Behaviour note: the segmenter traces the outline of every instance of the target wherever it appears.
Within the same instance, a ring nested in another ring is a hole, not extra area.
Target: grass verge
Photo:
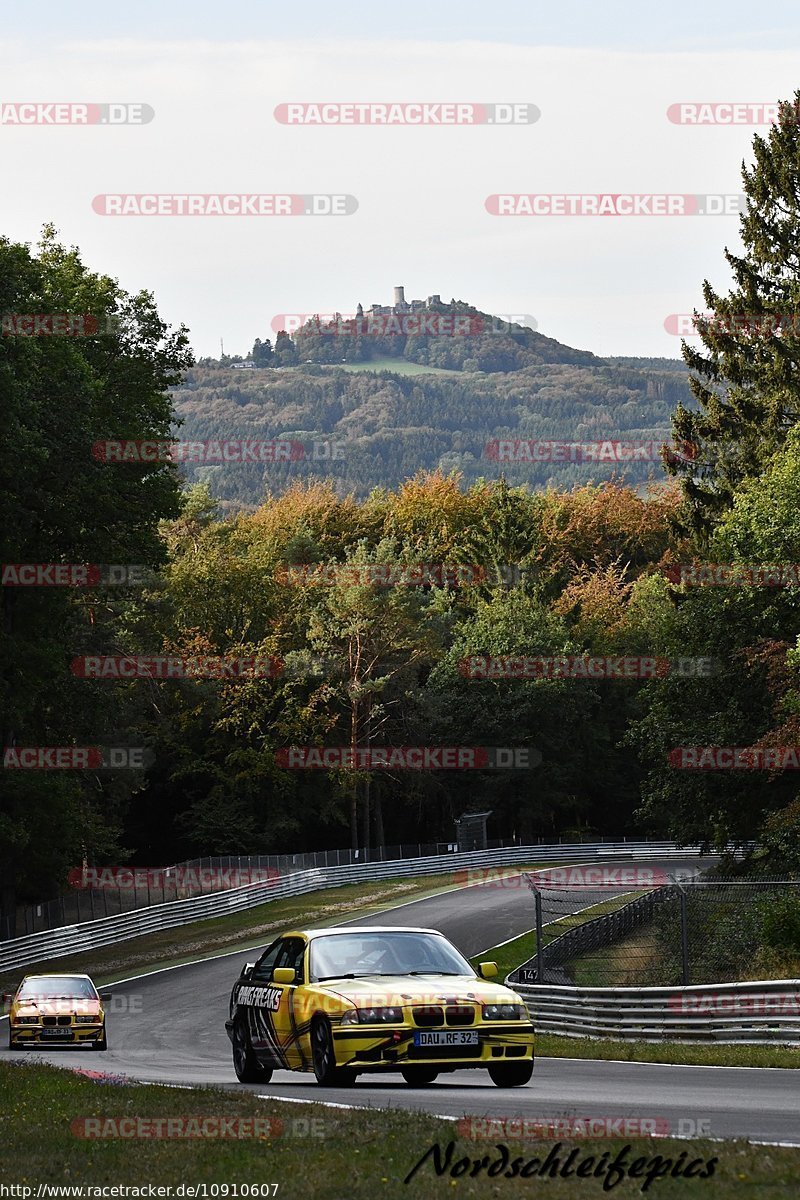
[[[606,1164],[625,1146],[628,1165],[642,1157],[638,1178],[625,1178],[612,1190],[617,1198],[640,1196],[655,1156],[671,1161],[669,1169],[702,1159],[695,1172],[711,1171],[710,1177],[694,1179],[663,1177],[646,1193],[664,1200],[684,1200],[688,1193],[709,1200],[751,1197],[769,1200],[797,1195],[800,1149],[755,1147],[744,1141],[724,1143],[655,1139],[555,1141],[471,1140],[455,1123],[407,1110],[345,1110],[259,1099],[251,1092],[205,1088],[187,1091],[155,1086],[113,1086],[43,1065],[0,1065],[0,1178],[6,1183],[32,1189],[20,1197],[36,1196],[38,1185],[160,1187],[189,1187],[205,1184],[208,1197],[213,1184],[229,1186],[215,1195],[235,1196],[232,1185],[259,1185],[258,1196],[275,1194],[282,1200],[326,1200],[445,1196],[491,1198],[541,1184],[550,1200],[574,1200],[575,1195],[603,1195],[601,1179],[536,1175],[549,1152],[558,1156],[560,1170],[574,1149],[573,1169],[590,1155],[596,1170],[606,1153]],[[95,1131],[137,1130],[137,1120],[180,1119],[183,1132],[196,1117],[195,1131],[216,1128],[208,1121],[228,1120],[228,1131],[247,1131],[257,1119],[262,1137],[84,1137],[82,1121],[96,1121]],[[488,1166],[501,1160],[497,1142],[507,1145],[509,1161],[538,1159],[526,1179],[513,1179],[507,1189],[485,1174]],[[407,1186],[403,1181],[434,1144],[446,1160],[449,1142],[454,1142],[449,1168],[438,1177],[430,1155]],[[484,1161],[480,1175],[471,1177],[472,1163]],[[277,1193],[262,1187],[277,1184]]]
[[[609,1039],[573,1038],[541,1033],[536,1035],[536,1054],[541,1056],[590,1059],[597,1059],[707,1066],[729,1066],[787,1068],[800,1068],[800,1046],[731,1045],[670,1042],[666,1043],[653,1043],[641,1041],[620,1041]]]

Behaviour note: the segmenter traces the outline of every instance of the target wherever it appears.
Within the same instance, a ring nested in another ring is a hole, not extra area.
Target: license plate
[[[436,1046],[449,1047],[471,1045],[478,1046],[478,1031],[440,1031],[418,1032],[414,1033],[414,1044],[419,1047]]]
[[[43,1028],[41,1031],[41,1036],[45,1038],[51,1037],[56,1038],[63,1037],[68,1038],[72,1036],[72,1029],[67,1027],[58,1027],[54,1028]]]

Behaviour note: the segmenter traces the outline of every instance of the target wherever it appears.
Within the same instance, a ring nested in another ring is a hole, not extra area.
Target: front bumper
[[[414,1034],[424,1031],[412,1026],[397,1026],[393,1028],[359,1027],[333,1028],[333,1038],[337,1065],[367,1070],[395,1069],[399,1067],[425,1064],[454,1069],[485,1067],[498,1062],[531,1061],[534,1056],[534,1027],[526,1022],[503,1023],[498,1029],[486,1022],[468,1029],[478,1035],[477,1045],[429,1046],[415,1046]]]
[[[56,1027],[51,1027],[28,1025],[10,1025],[10,1040],[12,1045],[21,1047],[25,1046],[52,1049],[61,1046],[71,1046],[91,1044],[102,1041],[105,1027],[103,1021],[95,1024],[86,1024]],[[47,1032],[53,1029],[59,1029],[58,1033]]]

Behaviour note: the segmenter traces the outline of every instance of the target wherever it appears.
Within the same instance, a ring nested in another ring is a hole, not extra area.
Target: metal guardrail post
[[[688,986],[690,981],[689,951],[688,938],[687,898],[685,888],[677,882],[680,908],[680,926],[682,971],[682,981],[684,986]]]
[[[537,978],[540,984],[544,982],[543,973],[543,961],[544,957],[543,948],[543,931],[542,902],[541,893],[538,888],[534,888],[536,929],[537,947],[536,959],[537,961]]]

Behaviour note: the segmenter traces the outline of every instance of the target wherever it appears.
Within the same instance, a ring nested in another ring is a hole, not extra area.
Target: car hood
[[[89,1015],[97,1015],[101,1012],[102,1006],[99,1000],[84,998],[39,998],[34,1002],[24,999],[17,1001],[14,1007],[14,1016],[66,1016],[74,1014]]]
[[[351,1002],[357,1007],[388,1006],[400,1006],[407,1004],[471,1003],[476,1004],[521,1003],[521,998],[509,988],[470,976],[443,976],[432,974],[409,977],[405,975],[385,976],[377,975],[354,979],[333,979],[320,982],[316,986],[325,991]]]

